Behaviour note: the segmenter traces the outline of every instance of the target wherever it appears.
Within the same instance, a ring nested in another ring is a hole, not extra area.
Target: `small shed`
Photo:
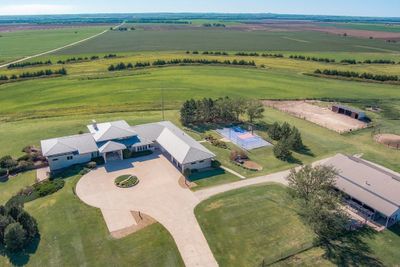
[[[332,109],[333,112],[345,115],[351,117],[355,119],[362,120],[366,118],[366,116],[365,112],[353,108],[338,104],[334,104],[331,109]]]

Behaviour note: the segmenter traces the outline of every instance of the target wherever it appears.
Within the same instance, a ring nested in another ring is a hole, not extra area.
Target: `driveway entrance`
[[[145,157],[121,161],[110,162],[103,167],[95,169],[81,178],[76,187],[76,192],[79,198],[89,205],[100,208],[110,232],[119,231],[137,224],[130,211],[140,211],[150,216],[159,222],[169,231],[176,243],[186,266],[190,267],[195,266],[205,267],[218,265],[212,253],[197,221],[194,214],[194,209],[200,200],[188,189],[183,188],[177,183],[182,174],[161,154],[155,154]],[[125,174],[136,175],[140,181],[138,185],[132,188],[125,189],[119,188],[114,185],[115,178]]]

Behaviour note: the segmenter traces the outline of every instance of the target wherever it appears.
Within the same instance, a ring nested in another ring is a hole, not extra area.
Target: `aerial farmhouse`
[[[202,169],[210,167],[215,155],[172,123],[168,121],[132,126],[131,126],[125,120],[103,123],[98,123],[95,121],[87,127],[90,133],[63,137],[45,140],[40,141],[43,154],[48,159],[50,171],[60,170],[76,164],[81,164],[89,162],[94,158],[103,157],[106,163],[112,161],[123,160],[123,151],[128,150],[134,152],[138,152],[150,150],[157,150],[164,154],[179,170],[183,172],[187,169]]]

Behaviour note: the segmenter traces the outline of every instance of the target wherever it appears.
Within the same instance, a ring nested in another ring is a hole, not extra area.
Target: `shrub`
[[[3,157],[0,160],[0,167],[3,168],[7,169],[12,168],[16,166],[17,166],[18,162],[11,157],[11,156],[8,155]]]
[[[217,160],[213,160],[211,163],[211,167],[214,168],[220,168],[221,167],[221,163]]]
[[[241,150],[232,150],[230,154],[230,159],[233,161],[248,159],[249,159],[249,158],[246,153],[245,151]]]
[[[23,227],[20,223],[16,222],[8,225],[5,230],[4,235],[4,243],[7,249],[11,251],[17,251],[22,249],[25,245],[27,240],[26,235],[27,234]]]
[[[25,161],[23,160],[18,163],[18,167],[20,172],[29,170],[33,168],[34,168],[34,163],[31,161]]]
[[[97,167],[97,163],[93,161],[90,162],[85,166],[90,169],[95,169]]]
[[[129,149],[125,149],[124,151],[123,149],[123,157],[124,159],[128,159],[131,158],[132,153],[131,152]]]
[[[97,158],[93,158],[92,161],[96,162],[97,166],[102,165],[104,165],[105,164],[104,159],[103,157],[95,157]]]
[[[8,170],[6,169],[4,169],[0,168],[0,177],[6,176],[8,174]]]
[[[214,140],[211,140],[211,144],[214,146],[225,149],[229,148],[228,147],[226,143],[222,141],[216,139],[212,139]]]
[[[40,197],[43,197],[54,193],[63,188],[65,183],[64,180],[58,179],[54,179],[56,180],[42,182],[42,183],[35,184],[33,187]]]

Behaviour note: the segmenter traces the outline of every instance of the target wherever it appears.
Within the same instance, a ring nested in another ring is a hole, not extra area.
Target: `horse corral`
[[[379,143],[383,144],[391,148],[398,149],[400,149],[400,135],[390,134],[379,134],[374,136],[375,141]]]
[[[345,115],[333,112],[330,108],[319,105],[317,101],[264,101],[264,105],[283,111],[292,115],[296,117],[304,119],[311,122],[339,133],[343,133],[361,129],[365,128],[369,125],[364,122],[350,117]]]

